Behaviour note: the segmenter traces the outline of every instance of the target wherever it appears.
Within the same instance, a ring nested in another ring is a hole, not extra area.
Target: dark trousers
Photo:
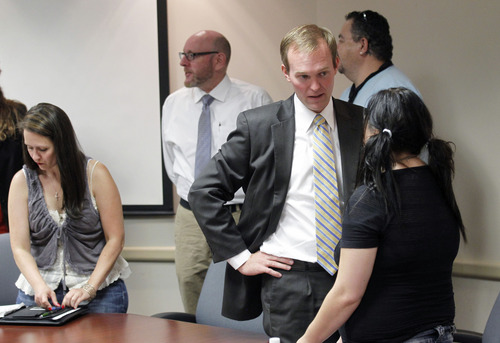
[[[289,271],[279,271],[283,276],[280,278],[275,278],[267,274],[263,276],[263,284],[261,296],[264,316],[263,322],[266,333],[271,337],[279,337],[282,343],[295,343],[304,333],[310,323],[314,318],[327,294],[332,287],[336,277],[330,275],[317,264],[295,261],[293,268]],[[325,342],[336,342],[340,336],[337,332]]]

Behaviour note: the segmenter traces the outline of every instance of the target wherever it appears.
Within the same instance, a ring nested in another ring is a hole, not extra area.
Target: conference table
[[[52,327],[44,326],[34,326],[0,325],[0,343],[139,343],[171,343],[254,343],[268,343],[268,336],[256,333],[165,319],[132,314],[87,314],[61,326]]]

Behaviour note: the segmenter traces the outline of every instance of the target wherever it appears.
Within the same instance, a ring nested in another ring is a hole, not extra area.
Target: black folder
[[[75,309],[70,307],[51,311],[38,307],[31,306],[29,307],[23,307],[8,314],[2,318],[0,318],[0,325],[31,325],[54,326],[60,326],[88,312],[87,307],[79,307]]]

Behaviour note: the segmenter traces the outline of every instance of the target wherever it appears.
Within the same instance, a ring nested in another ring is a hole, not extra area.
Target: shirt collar
[[[230,78],[226,75],[225,76],[221,82],[209,93],[214,99],[219,101],[224,102],[231,87],[231,82]],[[194,100],[196,103],[202,100],[200,99],[207,93],[202,90],[198,87],[194,87],[193,91]]]
[[[316,115],[316,113],[307,108],[298,98],[296,94],[294,96],[295,117],[296,123],[296,128],[305,132],[311,128],[313,121]],[[325,108],[320,114],[325,118],[332,131],[334,131],[336,123],[334,117],[334,111],[332,98],[330,96],[330,100],[328,104]]]

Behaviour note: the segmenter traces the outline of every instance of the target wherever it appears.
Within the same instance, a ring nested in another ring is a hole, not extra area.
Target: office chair
[[[214,263],[212,262],[209,267],[197,305],[196,315],[179,312],[165,312],[152,315],[154,317],[184,321],[220,327],[236,329],[246,331],[261,333],[265,334],[262,321],[262,314],[258,317],[252,320],[242,321],[233,320],[222,316],[221,314],[225,274],[226,262]]]
[[[458,329],[454,336],[454,342],[461,343],[500,343],[500,294],[499,294],[494,304],[489,316],[483,334],[470,331],[462,330]]]
[[[10,243],[10,233],[0,234],[0,305],[8,305],[15,304],[18,292],[15,283],[20,273],[14,260]]]

